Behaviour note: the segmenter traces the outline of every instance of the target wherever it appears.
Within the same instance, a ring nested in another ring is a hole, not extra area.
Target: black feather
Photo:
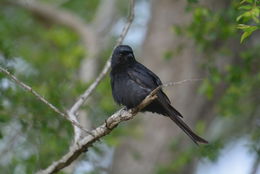
[[[117,103],[125,106],[129,109],[134,107],[138,105],[150,92],[162,84],[162,83],[158,76],[151,71],[143,65],[136,61],[131,47],[126,45],[120,45],[113,51],[111,66],[112,64],[112,69],[110,74],[111,80],[112,94],[114,99]],[[171,102],[165,93],[161,89],[157,93],[158,98],[141,110],[144,112],[148,111],[160,114],[167,116],[177,124],[196,144],[201,143],[208,143],[208,142],[194,133],[184,122],[181,118],[182,117],[181,113],[171,106]]]

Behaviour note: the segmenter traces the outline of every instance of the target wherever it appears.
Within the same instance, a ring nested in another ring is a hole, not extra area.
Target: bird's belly
[[[131,80],[123,79],[124,80],[114,82],[114,83],[113,95],[116,102],[125,106],[129,109],[134,107],[141,103],[142,100],[148,95],[150,91],[141,87],[137,84]],[[115,90],[116,93],[114,93]]]

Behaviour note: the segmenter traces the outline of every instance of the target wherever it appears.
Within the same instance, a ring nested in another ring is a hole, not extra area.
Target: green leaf
[[[245,20],[249,20],[249,17],[250,19],[252,15],[251,11],[247,11],[243,13],[236,18],[236,21],[240,21],[243,17]]]
[[[210,160],[214,162],[215,161],[218,159],[220,151],[223,147],[223,143],[219,140],[218,141],[212,142],[211,143],[200,147],[199,151],[200,151],[201,156],[207,157]]]
[[[244,5],[242,6],[241,6],[237,9],[242,10],[249,10],[253,7],[250,5]]]
[[[251,32],[244,32],[241,37],[240,42],[241,44],[244,40],[245,39],[250,36]]]
[[[258,7],[255,7],[251,10],[252,18],[256,23],[259,23],[259,19],[258,19],[260,11]]]
[[[238,24],[237,28],[243,30],[245,30],[251,26],[243,24]]]
[[[214,87],[212,83],[207,79],[202,83],[202,84],[199,89],[199,93],[205,94],[208,99],[212,99],[214,92]]]
[[[240,3],[240,4],[247,3],[253,3],[253,0],[242,0]]]
[[[241,37],[240,43],[242,43],[244,40],[245,39],[251,35],[253,31],[254,32],[257,28],[257,26],[243,26],[242,29],[244,32]]]
[[[168,60],[172,58],[173,56],[173,52],[171,51],[166,51],[163,56],[165,60]]]
[[[258,18],[254,16],[251,18],[255,21],[254,22],[258,24],[260,22]]]

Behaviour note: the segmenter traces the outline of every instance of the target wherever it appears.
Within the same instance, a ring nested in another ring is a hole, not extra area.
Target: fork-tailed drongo
[[[119,104],[123,105],[130,109],[136,106],[152,91],[158,86],[162,85],[162,83],[158,76],[151,71],[143,65],[136,61],[131,47],[127,45],[119,45],[113,52],[111,64],[112,68],[110,75],[111,79],[111,84],[113,97],[115,101]],[[196,144],[201,143],[208,143],[207,141],[197,135],[186,125],[182,119],[182,115],[172,106],[170,100],[162,90],[157,91],[157,98],[148,105],[141,110],[142,112],[149,111],[155,113],[161,114],[167,116],[177,124]]]

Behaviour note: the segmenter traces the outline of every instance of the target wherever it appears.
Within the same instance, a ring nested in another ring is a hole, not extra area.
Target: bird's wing
[[[138,71],[139,70],[144,70],[141,72],[145,72],[147,75],[148,76],[149,74],[150,78],[152,78],[154,82],[157,86],[162,85],[162,83],[159,77],[154,73],[146,67],[143,65],[139,63],[137,63],[134,69]]]
[[[136,66],[127,71],[130,78],[133,81],[141,87],[141,88],[146,89],[147,93],[147,95],[154,89],[159,86],[163,84],[162,83],[158,76],[157,76],[151,71],[147,68],[141,64],[138,64],[138,66]],[[182,117],[181,113],[180,113],[175,109],[171,106],[171,103],[169,99],[165,93],[161,90],[160,89],[157,93],[157,97],[158,95],[157,101],[165,108],[169,108],[170,106],[170,110],[177,116]]]
[[[151,75],[149,73],[146,69],[142,67],[138,67],[134,66],[134,67],[128,70],[127,72],[131,80],[135,81],[140,87],[147,89],[150,91],[151,91],[157,87],[158,86],[156,79]]]
[[[136,67],[138,67],[138,69],[143,69],[147,70],[145,71],[148,75],[149,73],[150,78],[151,76],[154,82],[157,86],[155,87],[162,85],[162,83],[159,77],[154,73],[146,67],[143,65],[139,63],[138,63]],[[160,91],[161,95],[166,99],[169,104],[171,103],[169,99],[165,93],[161,90]]]
[[[150,92],[154,89],[161,85],[162,85],[162,83],[158,76],[155,74],[150,70],[143,65],[139,63],[136,63],[134,67],[129,70],[128,73],[129,77],[133,80],[143,88],[149,89]],[[161,90],[159,90],[158,93],[159,96],[160,94],[163,98],[167,99],[166,100],[169,104],[171,103],[169,99],[165,93]]]
[[[115,91],[114,87],[115,89],[114,84],[114,75],[113,77],[112,73],[110,73],[110,82],[112,90],[112,94],[114,99],[116,102],[116,103],[121,104],[121,98],[119,96],[121,95],[118,95],[118,92],[122,92],[121,91],[117,91],[117,93],[114,92]]]

